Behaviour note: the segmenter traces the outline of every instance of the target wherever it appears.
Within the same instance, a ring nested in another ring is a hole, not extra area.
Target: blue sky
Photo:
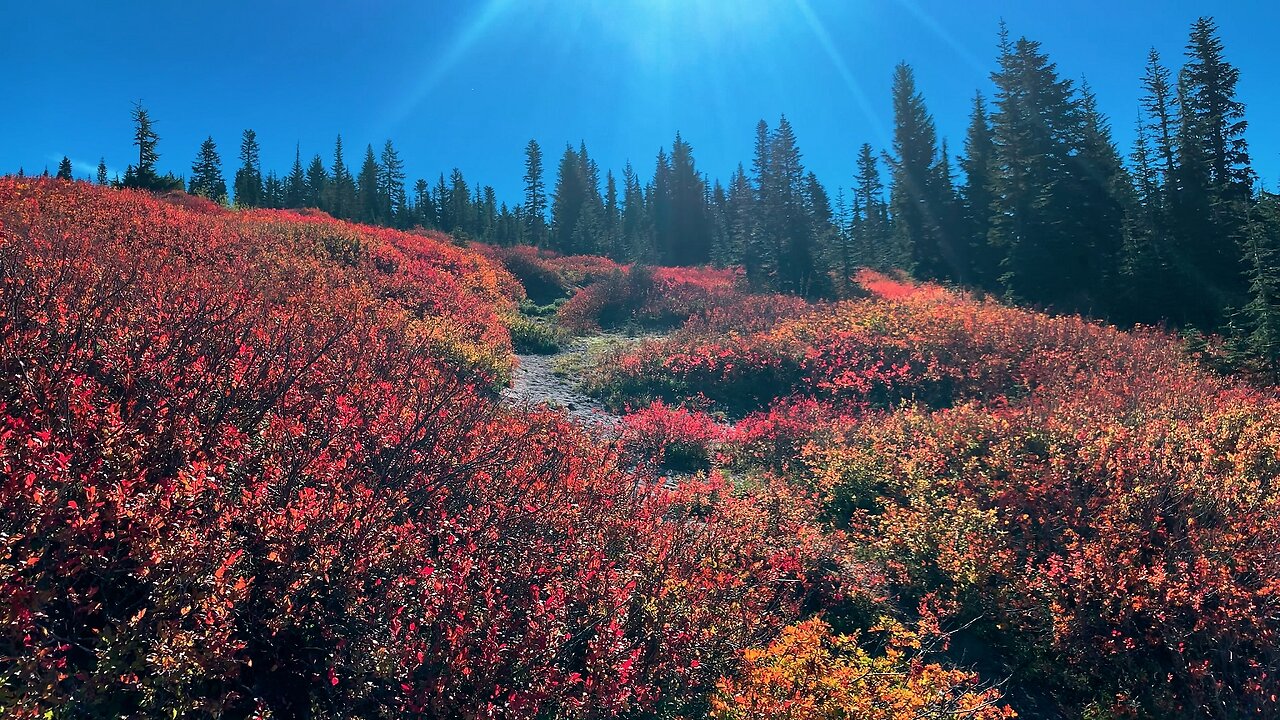
[[[679,130],[693,146],[700,169],[725,180],[738,161],[749,162],[755,121],[785,113],[797,131],[806,164],[832,189],[850,185],[856,149],[864,141],[884,148],[890,128],[889,82],[893,64],[910,62],[941,133],[959,151],[972,92],[988,90],[1000,18],[1014,34],[1040,40],[1065,77],[1088,77],[1126,153],[1140,95],[1139,80],[1148,47],[1156,46],[1171,64],[1179,64],[1189,25],[1201,13],[1217,17],[1229,59],[1242,70],[1238,96],[1247,104],[1253,162],[1269,188],[1280,182],[1280,50],[1275,45],[1280,3],[1258,0],[1221,2],[1094,0],[1048,3],[1002,0],[482,0],[471,2],[280,2],[159,3],[124,1],[10,3],[0,24],[0,98],[0,170],[38,172],[67,154],[86,175],[102,155],[114,170],[136,157],[129,143],[131,103],[142,98],[158,124],[162,169],[187,174],[199,143],[210,133],[219,144],[228,178],[234,173],[240,131],[249,126],[258,132],[265,167],[287,172],[298,141],[305,159],[318,151],[328,164],[335,134],[342,132],[353,165],[367,144],[394,139],[412,180],[460,167],[469,179],[493,185],[505,201],[520,197],[523,146],[532,136],[543,145],[551,169],[565,142],[584,142],[603,168],[619,170],[628,159],[647,177],[657,150]]]

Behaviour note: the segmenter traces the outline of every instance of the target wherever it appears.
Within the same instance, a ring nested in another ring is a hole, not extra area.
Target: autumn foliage
[[[511,411],[495,400],[511,354],[501,315],[521,293],[504,270],[445,239],[349,225],[315,213],[233,212],[62,182],[2,179],[0,189],[0,714],[8,717],[222,716],[227,717],[592,717],[697,714],[744,647],[763,641],[794,618],[834,565],[807,496],[779,487],[766,507],[709,477],[671,490],[620,467],[614,451],[554,413]]]
[[[1053,317],[971,298],[942,288],[863,273],[870,297],[735,323],[692,322],[670,336],[625,347],[599,361],[589,382],[619,406],[640,406],[655,399],[733,418],[717,441],[714,467],[746,476],[778,476],[819,495],[825,523],[849,531],[857,555],[886,574],[891,603],[910,614],[919,605],[936,609],[942,622],[964,627],[965,646],[981,649],[987,675],[1011,675],[1011,688],[1035,707],[1056,706],[1077,717],[1262,717],[1276,714],[1280,636],[1276,600],[1280,585],[1280,493],[1273,482],[1280,470],[1280,404],[1273,395],[1198,368],[1171,337],[1149,329],[1126,332],[1075,317]],[[725,686],[735,699],[722,712],[792,717],[768,702],[807,693],[800,678],[778,679],[780,657],[770,661],[766,686],[760,665]]]

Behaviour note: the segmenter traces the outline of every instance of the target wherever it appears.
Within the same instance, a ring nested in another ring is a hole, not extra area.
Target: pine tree
[[[718,264],[743,266],[748,245],[751,241],[755,220],[755,194],[743,166],[739,164],[731,178],[725,201],[724,220],[725,241],[719,257],[715,258]]]
[[[1151,48],[1148,55],[1148,61],[1142,83],[1144,93],[1141,103],[1149,118],[1146,128],[1154,139],[1155,149],[1161,168],[1161,185],[1171,189],[1176,165],[1176,152],[1175,135],[1179,122],[1177,98],[1170,83],[1170,71],[1162,65],[1161,58],[1156,48]]]
[[[414,183],[413,208],[414,224],[426,228],[434,228],[437,221],[437,214],[430,194],[429,185],[426,180],[420,178]]]
[[[256,133],[251,129],[247,129],[243,132],[240,150],[241,167],[237,171],[234,178],[235,204],[241,207],[263,207],[263,180],[260,162],[260,148],[256,139]]]
[[[990,237],[993,245],[1003,255],[1001,283],[1007,295],[1016,300],[1079,309],[1079,291],[1087,268],[1078,241],[1070,231],[1073,197],[1058,187],[1065,177],[1073,176],[1072,155],[1082,131],[1080,117],[1070,81],[1059,79],[1056,68],[1040,50],[1040,44],[1023,38],[1011,43],[1002,28],[1000,67],[992,76],[997,88],[992,124],[995,144],[993,222]]]
[[[315,154],[307,169],[306,174],[303,207],[322,208],[326,206],[329,193],[329,177],[320,155]]]
[[[59,164],[56,176],[59,179],[70,181],[74,179],[72,163],[68,157],[64,155]]]
[[[209,136],[202,142],[197,156],[192,166],[192,173],[188,188],[189,193],[200,196],[224,205],[227,201],[227,189],[225,180],[222,173],[220,156],[217,151],[213,138]]]
[[[369,144],[356,180],[356,208],[355,219],[359,222],[371,224],[378,224],[386,221],[381,212],[384,205],[379,189],[378,181],[380,172],[379,166],[371,144]]]
[[[335,143],[334,158],[328,184],[328,198],[325,202],[323,208],[333,216],[340,219],[351,219],[357,211],[355,181],[344,161],[343,145],[341,135],[338,135]]]
[[[669,166],[669,181],[667,185],[665,235],[655,239],[664,263],[675,265],[701,265],[710,262],[712,240],[706,200],[706,183],[697,171],[692,148],[677,132],[672,145]]]
[[[382,203],[381,212],[385,222],[397,227],[405,227],[407,198],[404,182],[405,182],[404,166],[390,139],[385,142],[382,152],[378,185]]]
[[[575,241],[581,239],[581,233],[575,234],[589,200],[589,190],[584,172],[584,161],[571,145],[567,145],[558,166],[556,184],[552,199],[551,247],[560,252],[567,254],[579,254],[589,252],[590,248],[578,246]]]
[[[130,173],[126,169],[126,186],[153,189],[158,181],[156,165],[160,156],[156,150],[159,138],[155,132],[148,111],[137,101],[131,114],[135,125],[133,144],[138,147],[139,159],[137,166],[132,167],[132,183],[128,180]]]
[[[546,212],[547,202],[543,170],[542,152],[536,140],[531,139],[525,147],[525,176],[524,219],[526,223],[525,234],[528,243],[538,246],[544,246],[547,241]]]
[[[625,248],[625,260],[635,260],[642,257],[643,250],[650,244],[647,238],[649,224],[644,193],[637,175],[629,161],[624,167],[623,177],[622,241]]]
[[[884,190],[879,170],[877,158],[871,145],[864,143],[859,150],[853,200],[852,227],[853,246],[856,250],[854,264],[885,270],[904,267],[909,260],[908,254],[894,243],[889,220],[888,209],[883,196]]]
[[[451,173],[448,196],[449,214],[452,224],[450,231],[456,234],[473,232],[475,224],[472,204],[468,185],[460,169],[454,168]]]
[[[1248,267],[1239,249],[1246,241],[1247,209],[1251,198],[1253,177],[1245,138],[1244,106],[1234,97],[1240,71],[1225,61],[1223,47],[1213,20],[1203,17],[1194,22],[1186,52],[1188,60],[1179,78],[1178,95],[1181,113],[1177,139],[1177,177],[1171,225],[1177,234],[1178,264],[1183,273],[1194,281],[1188,285],[1186,320],[1202,327],[1213,327],[1223,321],[1222,309],[1246,292],[1243,273]]]
[[[1268,374],[1272,383],[1280,382],[1280,253],[1276,250],[1280,241],[1280,196],[1265,193],[1256,206],[1246,229],[1244,246],[1249,300],[1242,310],[1249,330],[1244,340],[1248,353]]]
[[[295,147],[295,159],[290,172],[285,182],[284,207],[292,209],[297,209],[305,206],[307,193],[307,178],[301,161],[300,150],[300,142]]]
[[[263,191],[261,199],[261,207],[275,209],[280,209],[284,207],[286,189],[285,184],[274,171],[269,171],[263,181]]]
[[[96,181],[99,186],[106,186],[108,183],[108,170],[105,162],[105,158],[100,158],[100,161],[97,167]]]
[[[742,250],[741,260],[745,274],[752,287],[760,288],[771,285],[777,251],[777,240],[785,230],[777,180],[774,176],[775,169],[772,159],[772,135],[766,122],[762,119],[757,123],[752,166],[752,176],[754,196],[754,216],[749,236]]]
[[[626,248],[623,242],[621,209],[617,184],[613,172],[606,172],[604,203],[605,216],[604,221],[604,249],[611,258],[624,262],[627,256]]]
[[[888,159],[891,169],[890,199],[894,230],[898,244],[910,249],[914,274],[929,279],[955,279],[960,273],[956,249],[946,245],[941,225],[942,193],[937,172],[938,154],[935,126],[916,87],[913,72],[904,62],[895,67],[892,89],[894,114],[893,156]]]
[[[958,160],[965,179],[959,191],[963,229],[972,275],[971,281],[987,289],[995,289],[998,259],[992,251],[988,238],[991,228],[991,218],[993,199],[993,167],[995,151],[994,140],[984,97],[979,91],[974,98],[964,145],[964,155]]]

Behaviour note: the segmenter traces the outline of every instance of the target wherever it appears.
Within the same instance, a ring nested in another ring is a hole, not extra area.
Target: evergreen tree
[[[1178,265],[1182,273],[1189,277],[1186,320],[1202,327],[1212,327],[1223,321],[1221,310],[1246,292],[1243,273],[1247,268],[1239,249],[1246,242],[1247,209],[1251,198],[1253,178],[1245,138],[1244,106],[1234,97],[1240,72],[1225,60],[1215,24],[1208,18],[1201,18],[1193,25],[1187,49],[1187,62],[1178,80],[1180,120],[1176,143],[1178,152],[1172,226],[1177,234]]]
[[[1063,179],[1074,175],[1072,156],[1082,131],[1080,117],[1070,81],[1059,79],[1056,68],[1040,50],[1040,44],[1023,38],[1011,43],[1002,28],[1000,67],[992,76],[997,88],[992,124],[995,144],[993,220],[990,241],[1003,254],[1001,283],[1007,295],[1018,301],[1044,303],[1066,309],[1081,309],[1079,293],[1087,269],[1077,236],[1072,235],[1069,219],[1074,212],[1072,195],[1060,189]]]
[[[68,157],[64,155],[59,164],[56,176],[59,179],[70,181],[74,179],[72,163]]]
[[[893,157],[888,159],[892,172],[890,190],[892,218],[897,242],[910,250],[913,269],[917,276],[929,279],[957,279],[962,274],[957,249],[945,243],[941,222],[943,197],[938,176],[938,153],[935,126],[916,87],[913,72],[904,62],[895,67],[892,89],[894,114]]]
[[[256,139],[256,133],[251,129],[247,129],[243,132],[240,150],[241,167],[237,171],[234,178],[235,204],[242,207],[263,207],[263,180],[260,162],[260,148]]]
[[[570,144],[566,146],[558,167],[556,184],[552,199],[551,248],[566,254],[579,254],[591,252],[594,248],[581,246],[578,241],[587,240],[579,228],[579,223],[583,218],[585,209],[589,204],[590,194],[584,160]]]
[[[306,174],[305,183],[303,206],[314,208],[324,208],[327,204],[326,199],[329,195],[329,177],[320,155],[316,154],[308,166]]]
[[[263,181],[263,190],[261,200],[261,207],[273,209],[280,209],[284,207],[286,189],[285,182],[281,180],[274,171],[269,171]]]
[[[405,227],[407,198],[405,187],[405,176],[403,163],[389,138],[385,143],[382,151],[378,185],[382,203],[381,214],[385,222],[397,227]]]
[[[718,257],[714,258],[719,265],[743,265],[748,246],[751,242],[755,221],[755,194],[743,166],[739,164],[731,178],[724,205],[724,241]]]
[[[1272,383],[1280,382],[1280,254],[1276,249],[1280,241],[1280,196],[1265,193],[1256,207],[1246,229],[1244,246],[1249,299],[1243,310],[1248,333],[1244,340],[1245,347],[1249,354],[1268,374]]]
[[[343,219],[349,219],[357,212],[355,180],[345,164],[342,139],[338,134],[335,144],[334,157],[328,183],[328,197],[324,204],[323,209],[336,218]]]
[[[434,194],[436,208],[436,227],[443,232],[451,232],[455,227],[454,205],[452,201],[450,187],[446,183],[443,173],[440,173]]]
[[[192,166],[192,173],[188,188],[190,194],[201,196],[218,203],[223,204],[227,203],[227,189],[225,180],[222,173],[220,156],[212,137],[208,136],[202,143],[197,156]]]
[[[378,184],[380,169],[371,144],[366,147],[366,153],[356,180],[357,200],[355,219],[360,222],[374,224],[385,222],[382,212],[384,204],[380,193]]]
[[[154,189],[158,182],[156,167],[159,157],[157,147],[159,138],[154,129],[148,112],[139,102],[134,105],[132,116],[135,126],[133,144],[138,148],[139,160],[137,165],[126,169],[126,186],[147,189]]]
[[[525,176],[524,219],[526,223],[525,234],[528,243],[542,247],[547,241],[546,212],[547,202],[543,170],[542,152],[536,140],[530,139],[525,150]]]
[[[604,221],[604,247],[608,255],[616,260],[625,262],[627,255],[627,249],[623,242],[622,227],[622,215],[617,184],[613,174],[610,170],[606,173],[604,203],[605,216]]]
[[[979,91],[974,98],[964,145],[964,155],[958,160],[965,178],[959,192],[964,237],[972,274],[971,281],[989,289],[995,289],[998,263],[988,240],[991,228],[991,214],[994,197],[992,191],[993,186],[994,140],[984,97]]]
[[[644,250],[649,244],[648,238],[649,225],[644,191],[630,162],[626,162],[623,173],[622,243],[625,248],[625,260],[635,260],[642,257]]]
[[[778,183],[774,176],[775,171],[772,159],[772,137],[767,123],[762,119],[757,123],[752,166],[752,173],[754,196],[754,221],[741,255],[741,260],[745,275],[753,287],[763,287],[770,284],[777,254],[777,240],[785,231],[784,211],[780,206]]]
[[[429,185],[426,180],[420,178],[414,184],[413,207],[414,224],[426,228],[435,227],[437,220],[437,214],[430,194]]]
[[[103,186],[108,185],[108,170],[105,162],[105,158],[100,158],[100,161],[97,167],[96,181],[98,185]]]
[[[669,178],[665,186],[666,198],[660,198],[665,206],[662,226],[656,241],[662,263],[674,265],[701,265],[710,262],[712,238],[706,200],[707,190],[706,183],[697,170],[691,146],[677,133],[672,145],[669,166]]]
[[[883,196],[884,191],[876,156],[871,145],[864,143],[860,148],[854,187],[851,236],[856,250],[854,264],[867,266],[883,270],[903,267],[909,260],[907,253],[894,244],[889,220],[888,209]]]
[[[472,204],[468,185],[460,169],[454,167],[450,176],[450,185],[448,195],[449,215],[452,225],[449,231],[455,233],[469,233],[474,232],[475,223]]]
[[[1174,176],[1176,151],[1175,134],[1179,123],[1177,99],[1170,81],[1170,71],[1162,65],[1161,58],[1157,50],[1153,48],[1148,53],[1148,61],[1142,83],[1144,91],[1142,105],[1149,118],[1146,129],[1154,139],[1155,151],[1161,170],[1161,184],[1171,189]]]
[[[307,178],[301,161],[300,150],[300,142],[295,147],[295,159],[290,172],[285,181],[284,206],[291,209],[297,209],[305,206],[307,194]]]

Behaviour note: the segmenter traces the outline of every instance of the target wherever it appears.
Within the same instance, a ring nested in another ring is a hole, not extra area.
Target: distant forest
[[[620,177],[601,171],[584,144],[566,146],[556,163],[550,188],[543,149],[531,139],[524,157],[525,194],[520,204],[499,203],[492,187],[469,183],[460,171],[407,185],[403,163],[390,140],[351,167],[339,135],[328,164],[317,154],[305,163],[299,147],[289,172],[262,171],[255,131],[245,129],[239,148],[240,166],[228,187],[214,139],[204,140],[188,178],[157,174],[157,136],[145,107],[134,109],[138,162],[113,180],[100,162],[96,182],[161,191],[178,189],[241,207],[318,208],[338,218],[401,228],[428,228],[495,245],[529,244],[566,254],[597,254],[644,264],[738,266],[754,287],[835,298],[855,291],[849,279],[857,267],[904,270],[919,278],[958,284],[1015,302],[1129,323],[1147,323],[1224,333],[1235,350],[1276,371],[1280,355],[1280,198],[1261,189],[1249,162],[1244,105],[1235,97],[1239,71],[1228,62],[1213,19],[1200,17],[1191,27],[1182,66],[1175,70],[1153,49],[1146,67],[1134,146],[1122,154],[1088,84],[1064,79],[1037,42],[1000,30],[992,98],[975,93],[963,147],[954,156],[937,129],[908,64],[893,69],[894,132],[891,148],[861,146],[850,193],[832,196],[804,165],[797,139],[787,118],[757,125],[754,156],[724,183],[699,171],[691,145],[677,133],[669,150],[662,149],[647,180],[628,163]],[[71,162],[64,158],[57,175],[72,179]]]

